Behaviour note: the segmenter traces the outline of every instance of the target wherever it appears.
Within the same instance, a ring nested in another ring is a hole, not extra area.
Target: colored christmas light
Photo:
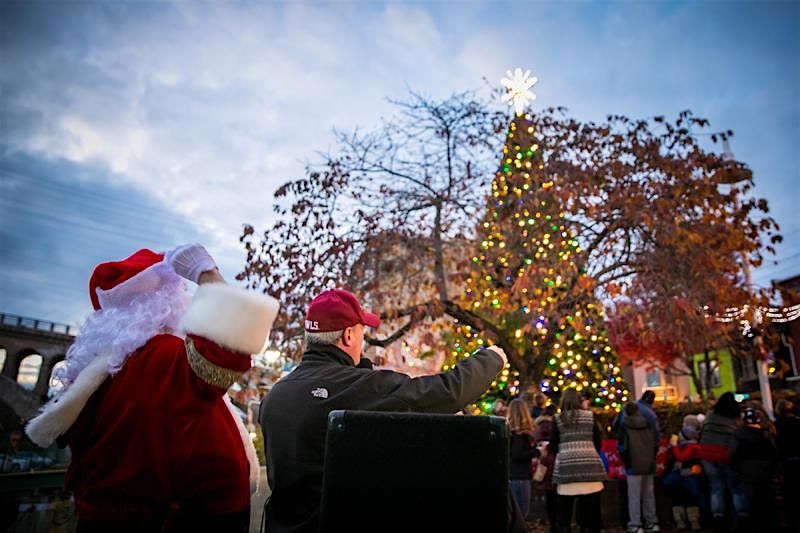
[[[559,180],[545,171],[543,155],[547,150],[543,139],[536,138],[535,123],[530,115],[517,115],[510,123],[503,158],[493,181],[484,221],[478,225],[481,254],[472,257],[472,271],[461,297],[463,306],[502,330],[504,339],[529,365],[544,360],[544,372],[536,386],[556,400],[563,390],[572,386],[588,396],[594,409],[620,409],[628,399],[628,393],[604,328],[602,309],[595,302],[592,282],[587,276],[577,231],[569,221],[560,201]],[[475,407],[484,412],[491,412],[497,398],[507,399],[520,391],[520,381],[529,381],[513,366]],[[457,322],[453,324],[451,342],[461,347],[461,351],[451,353],[450,366],[491,341],[467,325]]]

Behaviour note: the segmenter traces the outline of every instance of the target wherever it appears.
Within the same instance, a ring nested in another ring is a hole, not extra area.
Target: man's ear
[[[347,347],[351,346],[352,342],[353,333],[353,329],[352,327],[348,327],[343,330],[342,337],[341,337],[343,345]]]

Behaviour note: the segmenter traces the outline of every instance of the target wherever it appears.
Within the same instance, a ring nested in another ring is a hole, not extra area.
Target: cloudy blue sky
[[[216,255],[224,273],[232,279],[245,260],[237,239],[244,221],[264,230],[271,221],[271,193],[279,183],[301,175],[304,162],[332,145],[331,128],[370,127],[391,110],[386,97],[402,97],[408,86],[436,97],[498,81],[506,69],[522,65],[539,76],[537,105],[564,105],[578,118],[597,120],[612,112],[641,118],[689,109],[710,119],[714,129],[734,129],[732,149],[755,170],[756,194],[767,198],[787,240],[777,254],[778,264],[760,268],[755,279],[760,284],[800,273],[800,219],[797,215],[800,179],[800,2],[468,2],[414,3],[344,2],[326,3],[200,2],[1,2],[0,7],[0,311],[77,324],[90,310],[85,284],[95,263],[124,257],[141,246],[164,250],[179,243],[200,240]]]

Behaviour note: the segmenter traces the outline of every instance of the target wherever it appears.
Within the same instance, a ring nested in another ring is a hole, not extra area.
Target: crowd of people
[[[249,530],[250,501],[260,470],[249,434],[233,410],[225,391],[251,366],[250,354],[262,349],[278,311],[277,300],[227,285],[210,254],[200,244],[189,244],[161,254],[142,249],[124,260],[102,263],[94,269],[88,286],[94,311],[67,353],[64,388],[25,428],[32,441],[44,447],[55,441],[73,450],[65,486],[74,493],[79,532],[211,530],[241,533]],[[306,349],[298,368],[276,384],[261,404],[260,421],[263,430],[271,497],[265,507],[265,526],[269,532],[318,532],[328,414],[338,409],[439,413],[455,413],[479,399],[508,363],[505,351],[496,346],[484,347],[445,372],[413,378],[401,373],[375,369],[362,354],[365,330],[380,325],[380,316],[365,311],[352,293],[336,288],[318,295],[310,304],[304,322]],[[687,415],[679,435],[670,437],[670,463],[665,475],[657,476],[656,457],[662,438],[650,391],[637,402],[626,404],[614,422],[618,451],[627,472],[628,523],[630,532],[659,531],[656,501],[658,485],[670,497],[676,526],[698,530],[704,521],[719,530],[775,531],[775,476],[781,473],[784,502],[800,502],[800,418],[791,402],[778,401],[775,424],[756,405],[741,407],[730,392],[722,395],[708,415]],[[510,482],[507,531],[523,533],[532,498],[543,497],[551,531],[568,531],[574,518],[583,532],[602,530],[601,498],[609,466],[601,444],[602,432],[586,397],[574,388],[563,391],[558,411],[544,395],[511,401],[507,408],[510,437]],[[785,522],[791,532],[799,525],[797,505],[784,505]]]
[[[800,521],[796,502],[800,502],[800,418],[796,405],[786,399],[777,402],[774,423],[758,403],[740,404],[731,392],[723,393],[707,414],[685,415],[679,433],[662,438],[659,420],[653,408],[655,395],[647,390],[638,401],[627,403],[612,423],[618,453],[625,470],[627,530],[631,533],[660,531],[656,494],[663,494],[671,506],[670,529],[699,531],[709,527],[715,531],[800,531]],[[608,472],[608,461],[601,446],[601,430],[585,399],[573,388],[562,394],[559,413],[544,394],[528,395],[510,401],[508,412],[510,439],[510,489],[523,515],[533,520],[542,519],[530,504],[542,500],[551,533],[569,531],[575,506],[577,510],[576,521],[581,531],[594,532],[603,529],[600,498]],[[666,464],[658,469],[659,448],[666,449]],[[775,507],[779,492],[784,502],[782,513]]]

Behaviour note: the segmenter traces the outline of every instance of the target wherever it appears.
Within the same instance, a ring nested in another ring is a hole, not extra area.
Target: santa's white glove
[[[487,347],[487,349],[494,352],[501,357],[504,366],[508,363],[508,359],[506,354],[503,349],[496,345],[492,345],[492,346]]]
[[[175,272],[182,277],[196,283],[202,273],[217,268],[214,260],[202,245],[196,243],[192,244],[181,245],[165,254],[165,261],[172,266]]]

